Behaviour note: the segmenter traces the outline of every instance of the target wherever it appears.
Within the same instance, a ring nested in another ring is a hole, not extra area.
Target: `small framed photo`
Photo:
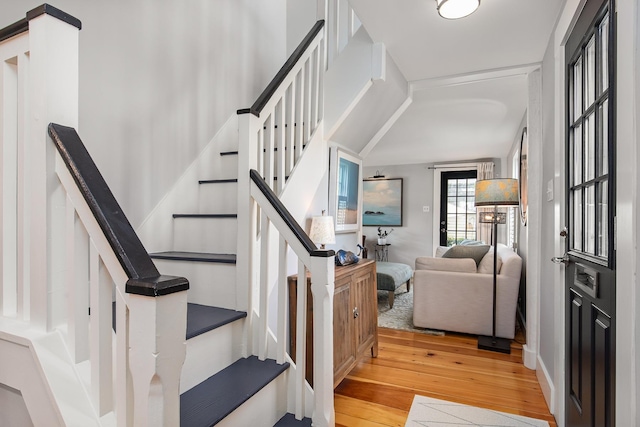
[[[363,182],[363,217],[362,215],[363,226],[402,226],[403,214],[402,208],[403,196],[403,178],[379,179],[373,179],[365,179]]]

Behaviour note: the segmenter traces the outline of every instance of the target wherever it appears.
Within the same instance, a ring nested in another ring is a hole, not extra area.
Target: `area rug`
[[[485,409],[416,395],[412,404],[405,427],[448,427],[467,426],[490,427],[549,427],[548,423],[542,420]]]
[[[413,322],[413,286],[409,292],[406,291],[406,285],[403,285],[396,290],[393,308],[389,308],[387,291],[378,291],[378,326],[388,328],[416,332],[425,334],[442,336],[445,333],[441,331],[414,327]]]

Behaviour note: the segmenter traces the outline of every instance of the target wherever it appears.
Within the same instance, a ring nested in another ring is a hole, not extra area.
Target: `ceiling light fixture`
[[[480,0],[436,0],[438,13],[445,19],[456,19],[468,16],[478,8],[480,4]]]

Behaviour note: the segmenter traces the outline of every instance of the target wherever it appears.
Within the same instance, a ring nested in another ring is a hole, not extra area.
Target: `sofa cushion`
[[[426,257],[417,257],[415,263],[415,270],[426,270],[450,272],[476,273],[477,267],[472,258],[448,258]]]
[[[482,259],[487,253],[489,249],[489,245],[472,245],[468,246],[466,245],[462,246],[458,245],[454,246],[442,255],[442,258],[472,258],[475,262],[477,267]]]
[[[477,272],[487,274],[493,274],[493,256],[494,252],[492,248],[485,254],[478,266]],[[496,273],[499,274],[501,269],[502,263],[502,259],[499,254],[496,263]]]

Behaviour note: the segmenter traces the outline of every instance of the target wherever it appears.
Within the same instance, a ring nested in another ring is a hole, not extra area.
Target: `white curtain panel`
[[[476,208],[477,214],[476,218],[477,224],[477,240],[483,241],[488,244],[491,244],[491,236],[492,224],[480,223],[480,218],[483,213],[493,211],[493,207],[481,208]],[[478,163],[477,170],[477,180],[490,179],[494,178],[494,162],[485,162],[483,163]]]

